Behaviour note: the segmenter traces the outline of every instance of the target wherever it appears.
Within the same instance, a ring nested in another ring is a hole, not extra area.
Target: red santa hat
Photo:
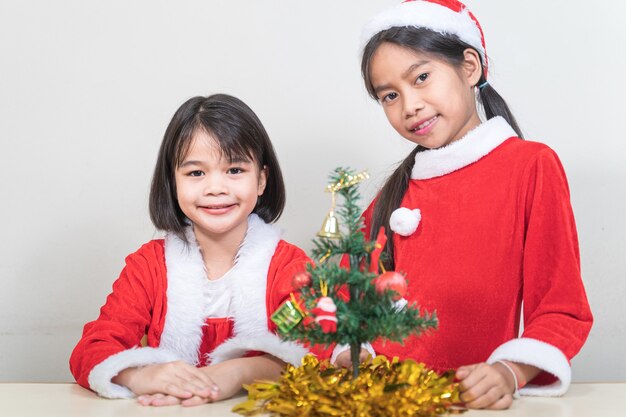
[[[461,40],[476,49],[482,57],[485,77],[487,76],[487,57],[483,31],[477,19],[467,8],[464,4],[456,0],[407,0],[376,15],[364,26],[362,33],[362,43],[364,47],[372,37],[380,32],[393,27],[419,27],[429,29],[436,32],[448,35],[455,35]]]

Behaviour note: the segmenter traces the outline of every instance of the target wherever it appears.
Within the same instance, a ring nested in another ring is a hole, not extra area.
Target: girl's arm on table
[[[285,366],[284,362],[270,355],[238,358],[201,368],[200,371],[204,373],[205,377],[215,382],[216,389],[212,390],[209,395],[195,395],[188,397],[162,393],[151,395],[142,395],[138,399],[142,405],[159,406],[167,406],[180,404],[184,406],[194,406],[230,398],[241,390],[244,384],[250,384],[258,380],[277,380]]]

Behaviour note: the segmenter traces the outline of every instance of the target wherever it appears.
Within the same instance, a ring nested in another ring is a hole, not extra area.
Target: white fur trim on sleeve
[[[559,379],[551,385],[543,386],[528,384],[519,391],[521,395],[532,396],[560,396],[566,394],[571,382],[571,367],[565,355],[556,347],[545,342],[530,338],[519,338],[508,341],[497,348],[491,355],[486,363],[492,364],[499,360],[505,360],[534,366],[553,375]]]
[[[330,361],[330,362],[335,365],[338,355],[350,349],[350,345],[344,344],[337,344],[333,350]],[[376,357],[376,353],[375,353],[374,349],[370,343],[363,343],[361,346],[362,349],[364,349],[374,357]]]
[[[106,398],[134,398],[134,393],[125,387],[111,382],[112,378],[119,374],[123,370],[129,368],[149,365],[153,364],[171,362],[180,359],[177,355],[166,350],[157,348],[144,347],[142,348],[135,348],[122,351],[109,357],[94,367],[89,374],[88,381],[90,388],[99,395]]]
[[[217,347],[209,356],[210,360],[212,364],[223,362],[232,359],[242,357],[246,352],[253,351],[259,351],[267,353],[295,366],[299,366],[302,359],[309,351],[301,345],[295,342],[283,341],[276,335],[268,332],[264,335],[256,335],[252,337],[236,336],[226,341]]]
[[[403,207],[401,207],[393,211],[390,218],[390,229],[401,236],[409,236],[416,231],[421,219],[421,212],[418,208],[413,210]]]

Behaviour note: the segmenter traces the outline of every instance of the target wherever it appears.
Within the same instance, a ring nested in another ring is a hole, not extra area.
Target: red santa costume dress
[[[580,275],[579,251],[567,180],[557,155],[546,145],[520,139],[502,117],[495,117],[480,125],[461,139],[441,148],[417,152],[407,191],[398,210],[392,215],[391,224],[395,248],[395,270],[407,274],[408,284],[406,298],[427,311],[436,311],[439,321],[438,329],[421,336],[408,338],[403,344],[378,342],[373,344],[377,353],[422,361],[439,371],[473,363],[506,360],[532,365],[545,370],[521,390],[519,394],[555,396],[565,393],[571,381],[570,360],[581,348],[591,328],[592,318]],[[371,223],[373,202],[364,214],[366,226]],[[523,313],[523,333],[519,334],[522,309]]]
[[[253,213],[249,218],[247,232],[232,269],[217,281],[217,290],[211,286],[206,274],[204,263],[191,226],[186,231],[188,245],[174,235],[168,234],[164,239],[148,242],[126,259],[126,265],[101,310],[98,319],[85,325],[82,337],[70,357],[71,371],[79,384],[107,398],[128,398],[135,395],[127,388],[110,382],[112,378],[126,368],[179,360],[200,366],[260,352],[265,352],[297,366],[308,350],[296,343],[281,341],[275,333],[275,325],[268,318],[289,295],[292,290],[292,278],[295,273],[303,270],[308,259],[302,250],[280,239],[280,232],[273,226],[267,224]],[[147,334],[147,347],[140,347],[140,340]]]

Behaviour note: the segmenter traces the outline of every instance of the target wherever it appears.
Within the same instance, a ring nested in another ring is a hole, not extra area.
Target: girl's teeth
[[[430,124],[432,123],[435,118],[433,118],[419,125],[416,130],[420,130],[426,127]]]

